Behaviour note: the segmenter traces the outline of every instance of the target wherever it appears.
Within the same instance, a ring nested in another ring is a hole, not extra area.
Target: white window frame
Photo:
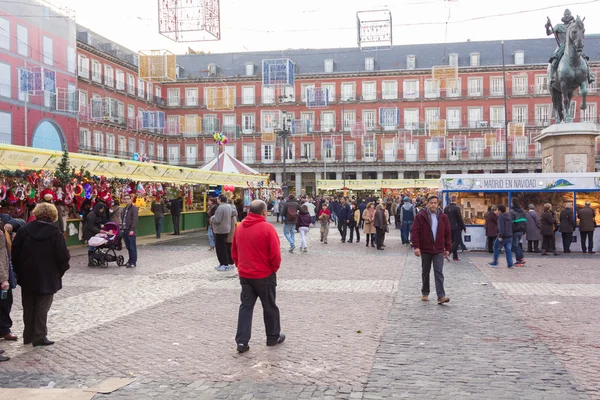
[[[481,77],[469,77],[468,80],[468,96],[471,97],[479,97],[483,96],[483,78]]]
[[[124,71],[116,69],[116,89],[124,91],[125,89],[125,75]]]
[[[505,79],[501,76],[493,76],[491,77],[490,78],[490,96],[499,97],[504,95],[504,84],[503,79]]]
[[[398,99],[398,81],[394,80],[395,81],[383,81],[382,84],[382,99],[385,100]]]
[[[236,133],[236,114],[224,114],[222,118],[222,126],[221,128],[224,133],[229,137],[235,137]]]
[[[365,71],[371,72],[374,71],[375,67],[375,58],[373,57],[366,57],[365,60]]]
[[[403,118],[404,125],[404,129],[409,130],[414,130],[419,129],[419,109],[417,108],[409,108],[404,110],[404,120]]]
[[[82,54],[77,54],[78,60],[78,76],[84,78],[88,80],[90,79],[90,59]]]
[[[552,106],[548,104],[535,104],[535,113],[534,117],[536,126],[547,126],[550,124],[552,113]]]
[[[336,120],[335,111],[322,111],[321,114],[321,130],[322,132],[326,132],[335,131],[336,129]]]
[[[301,159],[306,159],[304,160],[312,161],[315,157],[315,143],[313,142],[302,142],[301,145],[301,156],[300,154]]]
[[[505,115],[504,106],[491,106],[490,109],[490,127],[497,128],[505,128]]]
[[[256,145],[253,143],[244,143],[242,146],[242,161],[245,163],[249,163],[251,164],[256,162]]]
[[[155,156],[155,143],[153,142],[148,142],[148,156],[152,158]]]
[[[416,67],[416,56],[414,55],[407,55],[406,58],[406,69],[410,70],[414,70]]]
[[[157,144],[156,149],[156,156],[158,160],[164,160],[165,158],[165,154],[164,156],[165,149],[163,145],[161,144]]]
[[[116,135],[107,133],[106,136],[106,153],[109,154],[115,154],[115,147],[116,143],[115,142],[115,136]]]
[[[481,138],[474,139],[468,139],[468,155],[469,159],[474,160],[482,160],[484,157],[485,143],[485,139]]]
[[[475,52],[470,54],[470,66],[473,67],[480,67],[480,54]]]
[[[548,90],[548,78],[546,74],[538,75],[540,74],[536,75],[535,76],[535,94],[540,95],[546,95],[549,93]]]
[[[12,144],[12,114],[9,112],[0,111],[0,143],[5,144]]]
[[[29,57],[28,33],[28,28],[23,25],[17,24],[17,50],[18,54],[25,57]]]
[[[118,154],[124,156],[127,154],[127,138],[124,136],[119,136],[118,139]]]
[[[145,82],[140,78],[138,78],[137,89],[139,98],[144,99],[145,97]]]
[[[598,123],[597,108],[597,103],[595,102],[591,102],[593,103],[588,102],[586,110],[580,110],[580,120],[583,122],[589,122]]]
[[[93,60],[91,61],[92,81],[98,83],[102,83],[102,64],[97,60]]]
[[[81,149],[88,150],[92,149],[92,141],[91,132],[89,129],[81,128],[79,130],[79,146]]]
[[[255,113],[243,113],[242,116],[242,133],[245,134],[251,134],[255,132],[256,126],[256,117]]]
[[[525,57],[524,51],[519,50],[514,52],[514,64],[517,65],[524,65],[525,63],[524,57]]]
[[[528,122],[528,106],[525,104],[517,104],[512,106],[512,122],[520,122],[525,123],[526,126]]]
[[[179,106],[180,104],[180,88],[168,88],[167,91],[167,105],[170,107]]]
[[[0,62],[0,66],[5,71],[0,73],[0,97],[4,97],[11,98],[12,96],[12,80],[11,82],[12,77],[11,64]]]
[[[430,79],[426,79],[424,82],[424,97],[427,98],[439,98],[440,96],[440,87],[439,82],[438,80]]]
[[[276,100],[275,95],[275,88],[262,85],[261,99],[261,103],[264,104],[275,104]]]
[[[449,98],[456,98],[461,97],[462,91],[462,82],[461,78],[455,78],[456,80],[456,85],[452,86],[450,89],[446,88],[446,97]]]
[[[332,103],[336,101],[336,84],[333,82],[328,82],[326,83],[322,83],[321,86],[322,90],[328,89],[328,95],[329,103]]]
[[[458,57],[459,57],[458,53],[450,53],[448,56],[448,65],[451,66],[458,66]]]
[[[525,74],[512,75],[512,96],[522,96],[528,94],[528,76]]]
[[[274,162],[275,154],[274,155],[275,144],[273,143],[264,143],[262,144],[261,145],[261,159],[262,163],[267,163],[269,164]]]
[[[75,74],[77,71],[77,52],[75,47],[67,46],[67,69],[69,73]]]
[[[114,70],[111,65],[105,64],[104,65],[104,79],[105,85],[110,87],[114,87]]]
[[[281,127],[281,122],[282,118],[281,111],[277,110],[261,110],[261,132],[268,133],[272,133],[276,129]]]
[[[356,160],[356,142],[352,141],[348,141],[348,142],[344,141],[344,157],[345,161],[350,162],[352,162]]]
[[[460,107],[447,107],[446,110],[446,128],[449,129],[460,129],[462,125],[462,108]],[[455,119],[456,112],[457,111],[458,111],[458,115]]]
[[[354,82],[342,82],[341,85],[341,101],[355,101],[356,99],[356,83]]]
[[[100,153],[104,152],[104,135],[102,131],[96,131],[96,129],[93,133],[93,150],[96,152],[100,152]]]
[[[168,156],[167,163],[170,164],[178,164],[181,157],[181,149],[180,144],[168,144],[167,147],[167,158]]]
[[[363,81],[362,84],[362,100],[365,101],[373,101],[377,100],[377,83],[374,81]]]
[[[362,121],[366,130],[369,131],[375,131],[377,127],[377,111],[375,110],[363,110],[362,115]]]
[[[131,74],[127,74],[127,93],[131,95],[135,95],[135,90],[136,92],[135,85],[135,77]]]
[[[309,130],[312,134],[314,132],[314,128],[315,112],[311,112],[313,111],[309,112],[302,112],[300,113],[300,117],[301,121],[306,121],[306,120],[310,121],[309,126]]]
[[[333,73],[334,71],[334,60],[332,59],[328,59],[324,60],[324,72],[327,73]]]
[[[468,123],[469,128],[480,128],[480,125],[484,118],[483,107],[479,106],[476,106],[472,107],[468,107],[467,109]],[[474,112],[478,110],[478,115],[475,119],[474,115]]]
[[[198,106],[199,103],[198,98],[198,88],[185,88],[185,105],[188,107],[194,107]]]
[[[404,80],[403,83],[403,98],[406,99],[415,99],[419,98],[419,80],[410,79],[408,80]]]
[[[54,47],[53,49],[54,42],[52,38],[45,36],[43,36],[43,60],[44,64],[52,66],[54,65]]]
[[[254,105],[255,103],[255,86],[242,86],[242,105]]]
[[[343,115],[343,123],[342,130],[345,132],[350,132],[351,130],[352,125],[356,122],[356,111],[354,110],[344,110]]]

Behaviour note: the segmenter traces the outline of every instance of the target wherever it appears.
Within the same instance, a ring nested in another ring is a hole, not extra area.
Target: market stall
[[[464,220],[467,225],[467,231],[464,235],[464,241],[471,249],[485,249],[485,216],[489,206],[503,204],[507,206],[512,205],[512,198],[517,198],[520,203],[527,211],[529,204],[533,204],[538,215],[542,212],[544,203],[550,203],[556,214],[557,218],[567,203],[573,204],[575,213],[589,201],[596,215],[596,222],[600,225],[600,173],[542,173],[538,174],[488,174],[444,175],[439,179],[439,189],[443,194],[444,207],[449,204],[451,195],[457,195],[457,205],[461,208]],[[594,248],[600,248],[600,234],[595,234],[594,239]],[[556,244],[558,249],[562,249],[562,240],[558,240],[557,236]],[[579,241],[579,235],[573,235],[574,241]]]
[[[419,196],[426,196],[429,194],[438,192],[438,179],[389,179],[385,180],[318,180],[317,185],[320,192],[327,194],[344,194],[344,183],[346,190],[346,195],[360,197],[366,196],[391,197],[402,197],[407,196],[413,199]]]
[[[96,201],[119,201],[124,193],[132,194],[140,211],[138,226],[138,236],[155,234],[154,219],[150,209],[150,203],[157,196],[169,199],[182,198],[184,207],[181,217],[182,230],[198,229],[206,226],[205,199],[207,185],[227,185],[235,187],[246,187],[248,182],[262,182],[267,178],[259,174],[241,174],[213,171],[205,171],[189,168],[144,162],[53,151],[8,145],[0,145],[0,179],[2,183],[0,189],[0,202],[3,212],[17,218],[27,218],[29,211],[40,201],[53,201],[63,216],[68,245],[81,244],[81,213],[86,204],[91,204]],[[164,218],[163,233],[173,231],[171,218]]]

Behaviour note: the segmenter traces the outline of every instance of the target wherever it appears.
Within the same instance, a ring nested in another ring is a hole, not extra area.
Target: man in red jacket
[[[251,203],[248,215],[235,230],[232,245],[232,257],[237,268],[242,289],[236,337],[237,351],[241,353],[248,351],[251,335],[253,311],[257,298],[260,298],[262,306],[267,339],[266,346],[274,346],[284,342],[286,336],[280,332],[280,314],[276,302],[276,275],[281,263],[280,240],[274,227],[266,221],[267,213],[267,206],[262,200],[256,200]]]
[[[430,196],[425,207],[415,218],[411,232],[415,256],[422,258],[422,301],[428,301],[430,289],[430,274],[432,263],[433,263],[436,290],[438,298],[438,304],[448,303],[450,300],[446,295],[444,289],[443,262],[449,256],[449,252],[452,247],[450,224],[448,216],[440,211],[438,207],[438,196]]]

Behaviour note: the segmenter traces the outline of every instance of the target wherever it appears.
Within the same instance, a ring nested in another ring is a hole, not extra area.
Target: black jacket
[[[102,207],[105,211],[107,208],[106,204],[101,202],[97,202],[92,211],[86,217],[82,235],[84,240],[88,240],[100,232],[103,223],[103,219],[105,212],[101,212]]]
[[[444,209],[444,213],[448,216],[450,223],[450,230],[462,230],[466,229],[460,209],[455,203],[452,203]]]
[[[183,200],[179,198],[171,200],[170,200],[168,204],[167,205],[167,209],[168,207],[172,216],[178,216],[181,214],[183,207]]]
[[[560,231],[563,233],[573,233],[575,229],[574,213],[572,208],[566,208],[560,212]]]
[[[12,244],[12,261],[14,270],[17,276],[18,283],[24,291],[39,294],[54,294],[62,288],[62,278],[65,272],[70,268],[69,264],[70,256],[64,237],[54,224],[37,220],[29,223],[19,230]]]

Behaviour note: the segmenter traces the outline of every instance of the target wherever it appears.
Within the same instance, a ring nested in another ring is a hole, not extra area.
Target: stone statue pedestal
[[[573,173],[586,172],[595,172],[596,144],[596,137],[600,135],[600,131],[593,122],[581,122],[579,123],[570,123],[554,124],[543,130],[541,135],[536,138],[535,141],[541,143],[542,151],[542,172],[547,173],[558,173],[569,172]]]

